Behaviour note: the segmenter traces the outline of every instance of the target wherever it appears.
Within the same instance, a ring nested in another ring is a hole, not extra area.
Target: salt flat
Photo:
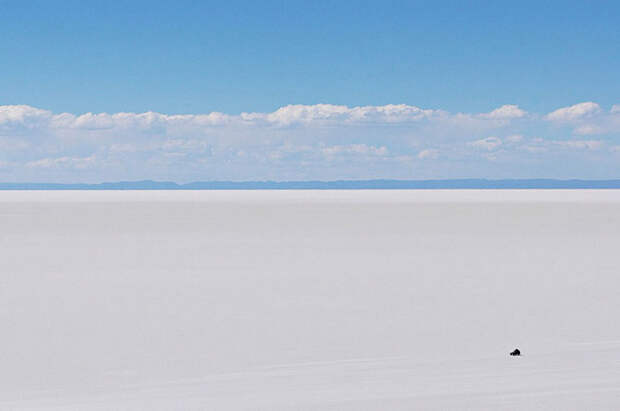
[[[432,191],[71,191],[0,192],[0,409],[231,410],[596,409],[620,409],[620,278],[619,274],[620,222],[620,190]],[[524,354],[518,359],[507,355],[517,346]]]

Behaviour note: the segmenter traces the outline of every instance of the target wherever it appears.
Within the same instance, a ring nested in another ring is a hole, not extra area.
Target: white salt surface
[[[0,409],[117,410],[351,410],[476,409],[620,409],[620,191],[282,191],[0,192]],[[517,346],[524,354],[519,359],[507,355]]]

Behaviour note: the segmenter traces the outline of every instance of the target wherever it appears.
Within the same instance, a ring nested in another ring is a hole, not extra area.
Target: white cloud
[[[533,138],[523,144],[520,148],[533,153],[538,153],[549,152],[555,150],[599,150],[605,143],[601,140],[550,140],[539,138]]]
[[[29,168],[60,168],[83,169],[88,168],[94,166],[97,158],[93,155],[88,157],[80,158],[71,157],[45,158],[33,161],[28,162],[24,165]]]
[[[369,146],[365,144],[354,144],[350,145],[345,145],[347,146],[339,145],[322,148],[322,152],[327,155],[346,154],[364,155],[377,156],[384,156],[388,154],[388,150],[385,146],[377,147],[373,146]]]
[[[109,147],[109,151],[119,153],[133,153],[139,150],[138,149],[134,144],[113,144]]]
[[[592,102],[585,102],[570,106],[561,108],[547,114],[546,118],[551,121],[564,122],[578,120],[595,114],[600,112],[601,110],[600,106],[596,103]]]
[[[598,125],[594,124],[586,124],[575,128],[574,133],[580,135],[586,135],[601,134],[605,132],[604,128]]]
[[[481,114],[480,116],[486,118],[503,120],[504,119],[510,119],[521,118],[527,115],[527,112],[521,109],[516,105],[504,105],[488,113]]]
[[[164,142],[161,147],[165,150],[176,150],[198,152],[202,152],[209,149],[210,145],[207,141],[196,139],[171,139]]]
[[[29,142],[22,139],[4,137],[0,136],[0,150],[5,151],[17,151],[30,149],[31,145]]]
[[[13,164],[10,162],[4,161],[0,161],[0,170],[9,169]]]
[[[155,128],[199,128],[223,126],[255,126],[266,125],[279,126],[323,124],[337,125],[374,123],[378,124],[409,123],[425,120],[434,120],[439,122],[458,121],[475,118],[491,120],[504,120],[523,117],[527,113],[514,105],[505,105],[488,113],[484,113],[474,116],[460,113],[453,115],[441,110],[423,109],[405,104],[377,106],[367,106],[351,107],[327,104],[318,104],[314,105],[288,105],[270,113],[242,113],[238,115],[229,115],[217,112],[193,115],[168,115],[154,112],[136,113],[87,113],[80,115],[68,113],[54,114],[48,111],[26,106],[0,106],[0,125],[9,123],[25,125],[31,123],[36,123],[54,129],[106,130],[113,129],[134,129],[147,130]]]
[[[568,140],[566,141],[553,141],[553,144],[566,148],[572,149],[587,150],[595,150],[600,149],[603,144],[603,142],[599,140]]]
[[[543,153],[548,152],[548,147],[534,144],[529,145],[525,145],[521,148],[526,151],[532,153]]]
[[[179,181],[221,179],[365,178],[417,178],[425,175],[423,170],[439,170],[435,164],[450,162],[450,168],[441,176],[477,175],[484,175],[491,167],[488,162],[475,162],[482,157],[490,159],[498,166],[513,167],[514,172],[521,173],[525,168],[519,166],[524,159],[555,161],[570,152],[572,162],[613,156],[612,151],[599,148],[620,146],[620,105],[603,111],[597,103],[582,103],[557,110],[545,116],[529,113],[515,105],[505,105],[486,113],[452,113],[438,109],[425,109],[403,104],[351,107],[327,104],[286,106],[269,113],[246,113],[231,115],[217,112],[202,114],[122,113],[57,113],[29,106],[0,106],[0,161],[11,166],[0,168],[0,178],[9,181],[20,177],[32,181],[79,181],[82,176],[90,175],[100,180],[159,178]],[[566,138],[566,129],[554,125],[561,120],[572,128],[575,135],[601,135],[598,139]],[[620,168],[611,162],[608,173]],[[475,140],[470,136],[492,136]],[[545,137],[540,139],[530,138],[531,134]]]
[[[356,123],[372,122],[385,123],[417,121],[438,114],[436,110],[423,110],[417,107],[402,104],[398,105],[372,106],[355,107],[351,108],[345,106],[325,104],[315,105],[291,105],[280,108],[274,112],[265,114],[259,113],[244,113],[240,116],[247,121],[264,121],[271,124],[278,125],[305,124],[316,122],[333,122]]]
[[[439,155],[439,151],[436,149],[427,149],[420,151],[417,156],[420,159],[437,159]]]
[[[0,106],[0,126],[13,125],[18,124],[24,126],[32,125],[33,126],[52,117],[52,113],[48,111],[25,105],[7,105],[3,106]]]
[[[497,149],[498,147],[502,145],[502,141],[500,138],[492,136],[487,138],[474,141],[467,143],[471,146],[476,148],[485,150],[490,151]]]
[[[524,136],[517,134],[515,135],[511,135],[505,138],[504,140],[509,143],[518,143],[522,141],[523,141]]]
[[[117,113],[113,114],[103,113],[94,114],[88,113],[77,116],[72,114],[66,113],[55,115],[50,118],[50,127],[59,129],[68,128],[91,130],[120,129],[137,129],[146,130],[158,127],[174,127],[181,128],[185,126],[196,127],[205,127],[225,125],[231,123],[234,117],[216,112],[207,114],[191,115],[169,115],[152,112],[147,112],[143,113]]]
[[[620,107],[617,105],[612,106],[609,111],[603,110],[598,103],[590,102],[586,102],[567,107],[565,107],[548,114],[545,118],[553,123],[570,125],[573,129],[573,133],[577,135],[601,135],[613,133],[620,133]]]

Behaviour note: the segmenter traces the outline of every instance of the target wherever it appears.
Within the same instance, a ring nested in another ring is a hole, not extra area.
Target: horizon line
[[[384,190],[395,189],[620,189],[620,179],[557,179],[547,178],[511,179],[461,178],[463,179],[435,179],[413,180],[396,179],[334,180],[293,180],[287,181],[265,180],[251,180],[237,181],[219,180],[197,181],[182,183],[170,181],[146,180],[120,181],[92,183],[8,182],[0,182],[1,191],[16,190],[32,190],[36,191],[57,190],[288,190],[302,190],[306,189],[325,190],[370,189]]]

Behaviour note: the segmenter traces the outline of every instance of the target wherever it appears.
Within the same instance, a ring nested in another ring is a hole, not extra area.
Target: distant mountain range
[[[138,181],[109,182],[94,184],[21,183],[0,183],[0,190],[287,190],[310,189],[326,190],[335,189],[343,190],[348,189],[620,189],[620,180],[574,180],[536,179],[508,179],[498,180],[476,179],[453,179],[451,180],[349,180],[327,181],[246,181],[242,182],[226,181],[216,181],[194,182],[183,184],[147,180]]]

